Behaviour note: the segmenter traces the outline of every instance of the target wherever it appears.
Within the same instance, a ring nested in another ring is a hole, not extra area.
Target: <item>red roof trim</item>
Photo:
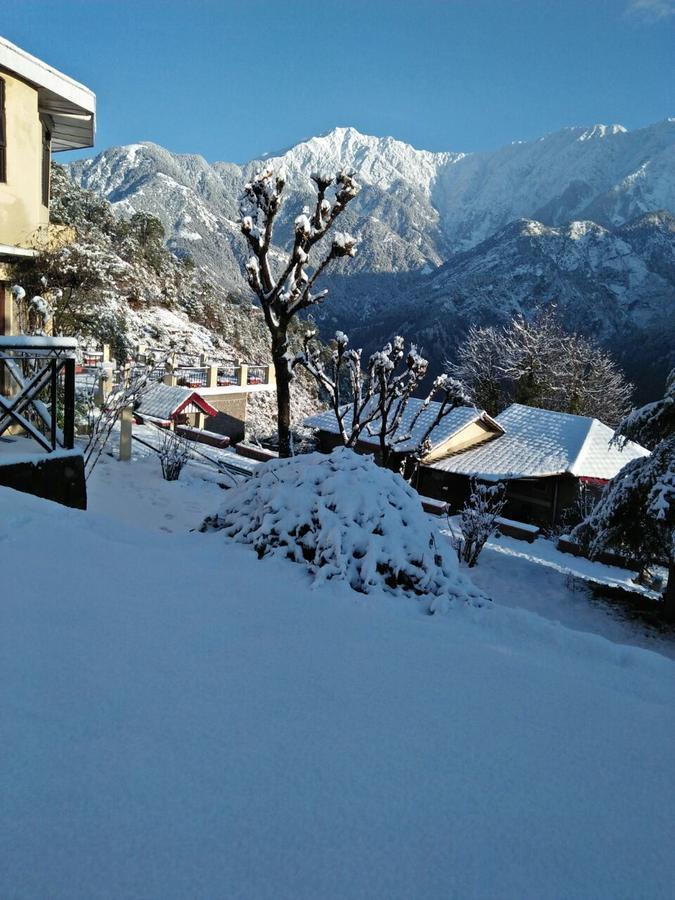
[[[202,397],[196,392],[192,392],[171,414],[172,418],[179,414],[184,408],[191,404],[194,404],[200,408],[200,410],[208,416],[213,417],[217,415],[218,411]]]

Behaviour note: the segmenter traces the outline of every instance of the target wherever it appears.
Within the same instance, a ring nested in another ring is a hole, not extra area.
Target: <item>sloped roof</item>
[[[206,415],[213,416],[217,415],[217,410],[208,403],[198,392],[191,388],[161,384],[150,386],[140,397],[136,408],[139,414],[165,421],[169,420],[184,407],[192,403],[199,407]]]
[[[94,145],[96,100],[94,93],[83,85],[20,48],[0,36],[0,71],[5,70],[34,85],[37,90],[39,112],[49,115],[52,120],[52,151],[58,151],[90,147]]]
[[[566,473],[579,477],[608,480],[614,477],[629,460],[649,454],[647,450],[634,442],[628,442],[622,449],[609,443],[613,435],[613,430],[596,419],[513,404],[495,419],[506,432],[473,449],[469,448],[430,464],[433,468],[448,472],[495,479],[506,479],[542,477]]]
[[[424,401],[416,398],[410,398],[394,437],[404,438],[395,447],[396,451],[404,453],[415,449],[438,413],[440,405],[437,401],[431,401],[419,417],[411,433],[410,426]],[[472,406],[460,406],[449,412],[433,430],[430,435],[431,447],[436,447],[452,437],[465,426],[480,419],[495,423],[489,417]],[[334,411],[326,411],[308,418],[303,422],[307,426],[331,433],[339,434],[339,429]],[[378,438],[364,430],[360,438],[361,443],[378,444]],[[344,407],[348,410],[345,423],[348,430],[351,426],[352,417],[348,407]],[[377,432],[379,418],[371,424],[371,432]]]

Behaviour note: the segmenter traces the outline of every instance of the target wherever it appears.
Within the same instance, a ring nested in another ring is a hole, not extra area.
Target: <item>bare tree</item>
[[[465,562],[470,568],[475,566],[486,542],[497,527],[497,518],[501,515],[505,502],[505,489],[502,483],[491,485],[479,483],[472,479],[470,495],[460,514],[460,532],[453,537],[453,544],[460,562]]]
[[[293,375],[293,355],[289,352],[288,329],[294,316],[325,298],[327,291],[313,292],[315,283],[333,259],[356,255],[356,240],[349,233],[335,232],[330,247],[326,250],[324,245],[318,259],[310,270],[310,253],[327,234],[347,205],[358,194],[359,186],[350,172],[339,172],[335,178],[324,174],[311,175],[317,191],[313,215],[301,214],[295,219],[293,247],[288,255],[272,247],[274,223],[282,203],[285,175],[268,167],[258,172],[251,182],[245,185],[241,211],[241,228],[252,254],[245,266],[248,283],[259,299],[271,338],[272,356],[276,374],[277,391],[279,452],[283,458],[291,455],[290,414],[290,385]],[[330,200],[327,193],[333,185],[333,195]],[[282,256],[283,263],[275,263]]]
[[[398,335],[381,350],[370,356],[365,372],[361,368],[362,351],[349,349],[347,335],[337,331],[330,357],[327,361],[314,341],[315,333],[310,331],[305,337],[304,351],[295,357],[294,366],[301,365],[310,373],[328,396],[331,409],[335,414],[341,439],[345,446],[354,448],[364,434],[378,439],[379,461],[384,466],[390,465],[393,455],[406,443],[406,455],[414,467],[430,450],[429,439],[433,431],[452,410],[467,403],[467,397],[461,384],[447,374],[439,375],[412,417],[403,425],[408,404],[427,373],[428,363],[412,344],[406,354],[404,339]],[[425,422],[424,430],[417,433],[413,450],[408,446],[423,416],[431,408],[434,414]]]
[[[145,367],[136,370],[126,378],[122,378],[112,389],[100,408],[94,403],[93,394],[89,399],[89,436],[83,452],[85,465],[85,472],[87,479],[91,475],[111,435],[125,408],[134,405],[135,401],[153,382],[153,373],[159,366],[163,368],[168,356],[159,363],[149,360]]]
[[[610,425],[616,425],[630,409],[633,389],[609,354],[590,339],[564,329],[554,308],[549,307],[530,320],[518,315],[507,327],[471,327],[457,354],[457,362],[448,365],[447,370],[465,383],[474,401],[494,415],[512,401],[532,406],[598,418]]]
[[[190,457],[190,449],[186,442],[178,438],[175,433],[167,429],[163,431],[158,448],[158,452],[163,478],[168,481],[174,481],[179,479],[182,470],[187,463]]]

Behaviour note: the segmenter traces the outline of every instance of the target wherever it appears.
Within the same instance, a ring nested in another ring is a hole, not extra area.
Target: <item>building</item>
[[[166,428],[174,428],[179,424],[203,429],[205,418],[217,416],[217,410],[201,396],[201,393],[189,387],[171,386],[164,384],[157,384],[148,388],[139,396],[134,413],[137,419],[142,422],[150,422]]]
[[[15,334],[15,321],[13,301],[11,294],[11,264],[20,258],[32,256],[40,246],[49,245],[54,239],[54,231],[49,229],[50,160],[53,152],[91,147],[94,143],[96,102],[94,94],[87,88],[6,40],[0,36],[0,334]]]
[[[243,440],[246,432],[249,400],[253,394],[270,393],[276,390],[275,372],[273,365],[229,361],[217,363],[213,362],[197,366],[176,366],[169,362],[164,379],[165,385],[197,388],[200,396],[215,410],[208,417],[202,427],[228,437],[233,444]]]
[[[469,406],[462,406],[454,409],[437,424],[428,436],[431,448],[424,458],[425,463],[430,463],[469,446],[475,446],[503,432],[501,426],[486,413]],[[432,400],[425,409],[420,410],[423,401],[412,397],[407,404],[396,432],[391,437],[395,450],[392,467],[398,470],[402,460],[418,446],[438,412],[439,404]],[[305,426],[316,429],[319,448],[322,452],[329,452],[342,443],[336,417],[333,411],[327,411],[305,419]],[[379,420],[375,420],[370,428],[363,431],[355,449],[359,452],[377,453],[379,445],[377,430]],[[351,415],[347,408],[345,424],[348,431],[351,427]]]
[[[471,479],[505,483],[507,503],[503,514],[510,519],[545,526],[560,522],[566,511],[577,502],[582,491],[596,495],[630,460],[649,454],[646,449],[630,441],[622,447],[610,443],[614,431],[596,419],[514,404],[494,418],[471,407],[460,407],[452,411],[431,433],[431,450],[423,459],[415,475],[414,485],[423,496],[447,502],[452,512],[460,510],[469,495]],[[406,430],[419,408],[420,400],[411,400],[400,429],[405,440],[400,442],[396,469],[405,454],[415,448],[435,414],[437,404],[431,404],[425,413],[427,425],[421,421],[408,439]],[[318,429],[319,448],[327,453],[341,442],[334,412],[327,412],[309,419],[304,424]],[[356,448],[363,452],[374,452],[378,446],[375,438],[368,436]]]
[[[88,89],[0,36],[0,484],[73,506],[86,507],[86,492],[82,454],[73,450],[74,433],[75,361],[77,342],[73,339],[21,334],[12,291],[12,266],[23,258],[34,256],[38,250],[64,240],[69,229],[49,227],[50,165],[52,152],[93,146],[95,130],[95,95]]]
[[[505,515],[516,520],[544,525],[558,523],[566,510],[575,504],[582,488],[596,494],[632,459],[649,454],[646,449],[630,441],[622,448],[610,442],[615,432],[597,419],[513,404],[494,419],[504,431],[484,445],[470,447],[423,464],[419,469],[417,486],[422,494],[445,500],[455,508],[460,508],[468,496],[470,478],[506,484],[507,497]]]

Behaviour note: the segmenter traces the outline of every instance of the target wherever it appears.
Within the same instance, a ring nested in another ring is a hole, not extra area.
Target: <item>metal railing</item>
[[[17,426],[49,453],[59,448],[72,449],[74,444],[75,378],[75,356],[77,341],[73,339],[21,335],[0,337],[0,436],[12,426]],[[60,407],[63,421],[63,428],[58,425]]]

